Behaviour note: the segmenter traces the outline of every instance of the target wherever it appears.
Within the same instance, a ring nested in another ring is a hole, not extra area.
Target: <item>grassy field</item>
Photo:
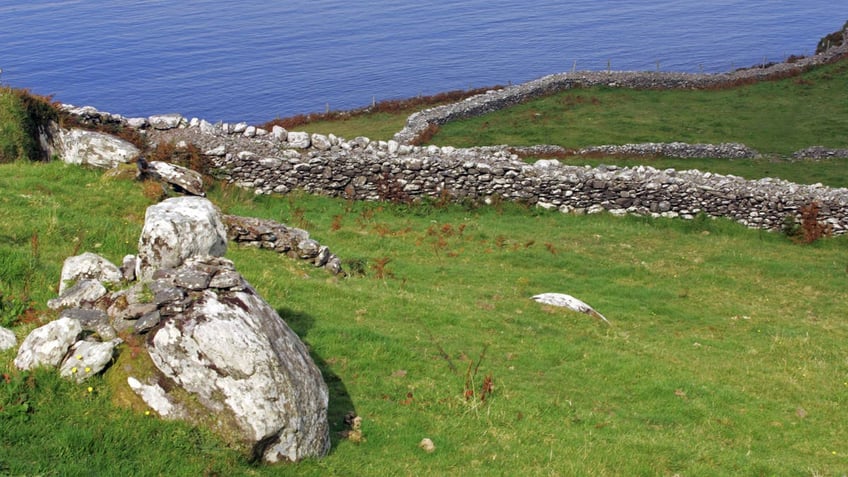
[[[848,295],[848,243],[844,237],[801,246],[778,234],[755,231],[721,220],[680,221],[567,215],[505,204],[477,209],[350,202],[295,193],[284,197],[257,197],[248,191],[218,186],[209,196],[228,213],[269,218],[305,228],[344,259],[353,276],[341,280],[266,251],[232,248],[227,255],[309,346],[331,389],[332,453],[324,459],[283,466],[253,466],[206,431],[113,406],[107,375],[82,386],[62,381],[49,372],[19,373],[12,368],[13,351],[0,354],[0,475],[458,475],[840,475],[848,469],[848,407],[848,364],[843,350],[848,331],[844,308]],[[89,250],[115,261],[134,250],[147,200],[142,184],[71,166],[17,162],[0,166],[0,286],[6,303],[32,299],[38,317],[50,319],[43,302],[55,294],[62,259]],[[538,305],[528,297],[550,291],[569,293],[591,303],[613,323],[609,327],[588,316]],[[340,438],[343,416],[352,410],[363,418],[364,443]],[[21,339],[36,323],[17,321],[13,328]],[[417,447],[425,436],[433,440],[437,450],[428,454]],[[495,386],[491,392],[481,392],[487,376]]]
[[[848,129],[848,60],[810,71],[797,77],[716,91],[696,90],[645,90],[639,91],[602,87],[570,90],[483,116],[446,124],[432,140],[434,144],[460,146],[507,144],[516,145],[555,144],[568,148],[578,148],[592,145],[679,141],[693,143],[741,142],[765,154],[788,155],[797,150],[815,145],[837,148],[848,148],[848,137],[839,132]]]

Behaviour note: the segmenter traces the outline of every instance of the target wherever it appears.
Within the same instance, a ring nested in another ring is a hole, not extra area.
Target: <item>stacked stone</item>
[[[291,258],[299,259],[308,261],[317,267],[322,267],[336,275],[344,275],[340,259],[325,246],[310,238],[307,231],[297,228],[287,226],[274,221],[248,217],[242,217],[229,215],[224,217],[224,221],[227,227],[228,240],[246,246],[273,250],[278,253],[285,254]]]

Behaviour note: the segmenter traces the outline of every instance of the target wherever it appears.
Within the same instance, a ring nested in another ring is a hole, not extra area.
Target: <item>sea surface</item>
[[[212,120],[258,122],[302,113],[349,109],[380,101],[455,90],[525,82],[548,74],[577,70],[629,70],[719,72],[785,59],[789,55],[811,55],[820,37],[837,30],[848,20],[848,2],[841,0],[768,1],[748,0],[595,0],[559,1],[445,0],[441,2],[305,0],[272,1],[148,0],[32,0],[0,2],[0,83],[28,89],[66,103],[91,106],[130,117],[172,112]]]

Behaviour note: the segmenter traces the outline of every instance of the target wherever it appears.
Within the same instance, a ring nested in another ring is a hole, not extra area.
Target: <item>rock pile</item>
[[[164,418],[185,419],[210,426],[235,446],[242,448],[254,458],[268,462],[293,461],[326,454],[330,445],[327,417],[328,390],[306,347],[277,313],[236,270],[232,262],[222,257],[226,250],[226,233],[220,213],[203,197],[182,197],[167,200],[148,209],[137,256],[126,256],[120,268],[93,253],[67,259],[62,269],[62,294],[47,305],[61,311],[58,319],[34,330],[23,342],[13,363],[22,370],[43,366],[58,367],[63,376],[82,381],[98,373],[115,361],[117,354],[127,352],[119,345],[126,341],[142,344],[144,351],[140,357],[122,360],[122,366],[109,372],[126,374],[126,384],[140,399]],[[133,365],[133,359],[150,361],[151,365]]]
[[[228,215],[224,217],[227,228],[228,237],[230,241],[247,246],[273,250],[278,253],[287,255],[292,258],[308,261],[317,267],[322,267],[335,275],[344,275],[342,268],[341,260],[325,246],[310,238],[307,231],[297,228],[291,227],[269,220]]]

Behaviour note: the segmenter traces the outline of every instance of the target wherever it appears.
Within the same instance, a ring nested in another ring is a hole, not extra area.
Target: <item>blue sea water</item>
[[[177,112],[210,120],[261,122],[294,114],[366,106],[374,100],[401,98],[452,90],[528,81],[548,74],[574,70],[643,70],[720,72],[769,61],[781,61],[791,54],[810,55],[821,37],[840,28],[848,18],[848,2],[827,0],[783,1],[766,0],[560,1],[447,0],[440,2],[311,0],[222,2],[206,0],[33,0],[0,3],[0,83],[28,89],[64,102],[132,116]]]

